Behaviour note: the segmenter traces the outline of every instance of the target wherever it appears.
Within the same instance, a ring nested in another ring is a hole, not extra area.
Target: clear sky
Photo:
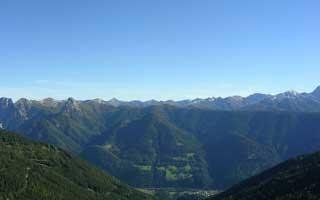
[[[246,95],[256,92],[275,93],[287,90],[310,91],[320,84],[320,0],[315,0],[0,0],[0,95],[15,98],[24,97],[38,99],[50,96],[60,99],[70,96],[80,99],[101,98],[108,99],[114,97],[125,100],[140,99],[178,99],[215,96]]]

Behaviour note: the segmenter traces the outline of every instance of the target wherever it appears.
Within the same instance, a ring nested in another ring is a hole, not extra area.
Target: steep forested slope
[[[152,199],[144,194],[129,188],[110,176],[81,160],[53,146],[49,145],[32,142],[24,139],[20,136],[4,131],[0,131],[0,199],[19,199],[28,200],[45,199],[51,200],[88,199],[108,199],[112,200],[117,199],[130,200],[135,199],[139,200],[144,199]]]
[[[282,200],[316,200],[320,199],[320,153],[314,153],[316,154],[302,156],[287,161],[278,165],[277,166],[249,179],[244,181],[228,190],[214,197],[210,198],[210,200]]]

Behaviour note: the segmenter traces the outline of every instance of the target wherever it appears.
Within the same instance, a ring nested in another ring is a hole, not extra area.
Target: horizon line
[[[287,90],[283,92],[277,93],[268,93],[254,92],[250,94],[245,96],[237,95],[217,96],[198,97],[192,98],[171,99],[158,99],[154,98],[148,99],[137,99],[125,100],[115,97],[109,98],[107,99],[102,97],[82,98],[78,98],[70,96],[66,96],[62,98],[50,97],[37,98],[27,97],[22,97],[16,98],[4,96],[0,96],[0,98],[5,98],[10,99],[15,103],[22,99],[26,99],[32,101],[42,101],[48,99],[52,99],[58,101],[66,101],[71,98],[77,101],[101,100],[106,102],[110,101],[115,100],[122,102],[132,102],[136,101],[141,102],[147,102],[151,101],[164,102],[172,101],[176,102],[181,101],[190,101],[199,99],[203,100],[208,99],[217,99],[221,98],[223,99],[232,97],[236,97],[247,98],[253,95],[261,94],[262,95],[268,95],[275,96],[281,94],[291,92],[289,93],[306,94],[311,94],[315,91],[319,89],[320,91],[320,85],[313,90],[309,92],[299,92],[295,90]]]

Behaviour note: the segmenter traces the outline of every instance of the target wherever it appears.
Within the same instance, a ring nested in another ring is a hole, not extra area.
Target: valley
[[[158,103],[142,105],[137,103],[125,103],[112,100],[112,104],[104,101],[93,100],[81,101],[70,98],[64,101],[58,101],[50,98],[40,101],[21,99],[14,103],[10,98],[0,98],[0,120],[5,129],[15,131],[30,139],[44,142],[55,145],[67,151],[78,155],[107,172],[132,186],[140,188],[185,188],[223,190],[241,181],[292,157],[303,154],[315,152],[320,149],[320,115],[317,111],[318,95],[318,88],[311,94],[285,93],[274,96],[267,95],[268,101],[264,98],[256,98],[250,105],[250,109],[239,108],[231,110],[227,108],[223,109],[207,109],[188,105],[180,106],[164,103]],[[264,109],[272,99],[275,109]],[[311,106],[310,101],[314,102],[314,112],[310,112],[306,105]],[[224,99],[224,103],[230,102],[230,98]]]
[[[195,200],[203,200],[214,195],[218,194],[219,192],[215,190],[200,190],[194,189],[180,188],[182,189],[176,188],[147,188],[143,189],[138,189],[143,192],[151,195],[154,196],[155,200],[164,200],[162,199],[169,200],[186,200],[190,199]]]

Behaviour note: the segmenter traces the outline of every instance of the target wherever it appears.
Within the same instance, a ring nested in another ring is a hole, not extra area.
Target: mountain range
[[[268,111],[273,110],[289,111],[306,112],[315,112],[320,111],[320,86],[310,93],[300,93],[293,91],[289,91],[275,95],[265,94],[258,93],[247,96],[249,97],[233,96],[224,98],[218,97],[219,98],[212,97],[204,99],[183,100],[179,101],[174,101],[170,100],[166,101],[160,101],[152,100],[143,102],[141,101],[121,101],[114,98],[108,101],[96,99],[96,101],[102,103],[114,106],[122,106],[141,107],[145,107],[159,105],[170,105],[180,107],[189,107],[206,109],[219,110],[264,110]]]
[[[170,105],[178,107],[188,107],[218,110],[264,110],[268,111],[272,110],[306,112],[316,112],[320,110],[320,86],[310,93],[299,93],[295,91],[289,91],[275,95],[256,93],[246,97],[238,96],[232,96],[224,98],[220,97],[213,97],[202,99],[200,98],[189,100],[172,101],[174,100],[160,101],[155,100],[143,101],[136,100],[134,101],[122,101],[115,98],[109,100],[97,99],[81,101],[82,102],[88,102],[107,105],[117,107],[121,106],[134,107],[145,107],[161,105]],[[0,99],[0,106],[6,107],[14,104],[15,106],[25,110],[32,104],[49,108],[59,108],[68,102],[68,100],[56,100],[52,98],[47,98],[39,101],[33,100],[28,100],[24,98],[20,99],[15,103],[10,99],[4,97]]]
[[[302,154],[314,152],[320,149],[320,86],[314,92],[308,93],[287,92],[276,95],[255,94],[245,98],[239,97],[217,98],[162,102],[156,101],[141,102],[137,101],[125,102],[114,99],[110,101],[96,100],[79,101],[72,98],[60,101],[50,98],[39,101],[24,99],[20,99],[14,103],[10,98],[0,98],[0,121],[2,128],[17,132],[29,138],[55,145],[73,154],[78,155],[132,186],[141,187],[159,187],[204,188],[224,189],[292,157]]]

